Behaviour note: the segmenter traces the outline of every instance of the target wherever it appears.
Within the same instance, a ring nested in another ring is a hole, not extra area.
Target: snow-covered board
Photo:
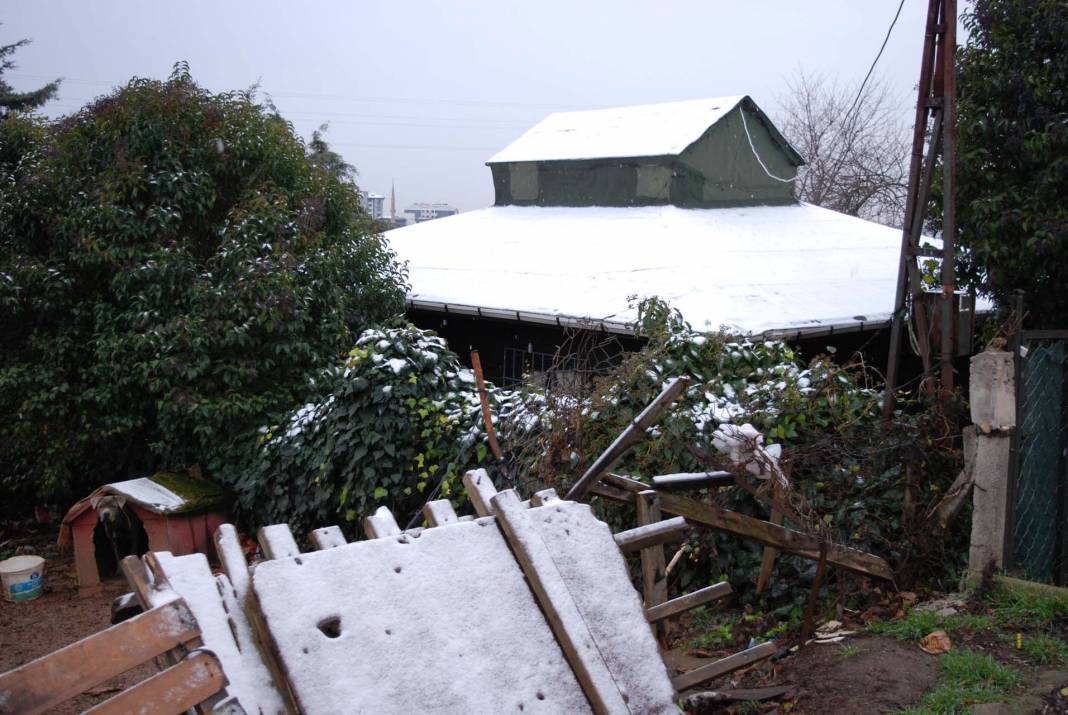
[[[306,715],[342,712],[397,713],[426,712],[531,713],[590,712],[589,705],[492,517],[418,532],[351,543],[331,549],[260,563],[252,571],[252,590],[276,657],[301,711]]]
[[[413,530],[257,564],[252,573],[253,604],[298,707],[308,715],[346,710],[364,712],[591,712],[591,700],[595,711],[617,713],[675,713],[674,692],[621,555],[607,526],[595,518],[586,505],[562,501],[547,491],[533,501],[544,505],[531,509],[514,494],[506,494],[521,517],[524,540],[534,541],[538,568],[550,578],[554,602],[546,604],[534,583],[538,574],[523,570],[531,564],[502,533],[498,517],[486,516],[473,522],[444,520],[448,527]],[[576,665],[575,643],[585,648],[600,692],[591,694],[589,669]],[[571,642],[560,629],[559,613],[564,613],[565,631],[583,634]],[[542,613],[554,612],[553,627]]]

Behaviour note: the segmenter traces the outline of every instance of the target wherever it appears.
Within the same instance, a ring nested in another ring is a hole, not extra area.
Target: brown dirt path
[[[122,578],[106,582],[103,595],[89,598],[78,598],[72,556],[60,554],[51,535],[34,540],[37,554],[46,558],[44,594],[33,601],[14,603],[0,600],[0,672],[7,671],[110,626],[110,608],[112,600],[128,590]],[[53,710],[56,714],[79,713],[113,696],[118,690],[136,683],[155,673],[155,666],[148,664],[126,673],[94,690],[99,694],[82,695]]]

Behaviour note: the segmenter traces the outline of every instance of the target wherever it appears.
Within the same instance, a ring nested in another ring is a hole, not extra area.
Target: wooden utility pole
[[[957,320],[957,303],[955,299],[955,240],[956,88],[955,65],[957,0],[929,0],[916,109],[913,143],[894,311],[892,320],[883,414],[889,418],[894,408],[905,322],[910,316],[915,325],[916,346],[923,362],[925,379],[934,374],[929,315],[923,302],[923,281],[917,261],[918,256],[941,258],[940,333],[940,379],[942,396],[952,393],[954,382],[953,360]],[[919,246],[937,158],[941,154],[943,161],[943,233],[941,250]]]

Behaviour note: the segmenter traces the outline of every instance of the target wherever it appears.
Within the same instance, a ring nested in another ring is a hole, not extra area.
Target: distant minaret
[[[390,212],[391,218],[395,220],[397,216],[396,212],[395,191],[395,183],[391,180]]]

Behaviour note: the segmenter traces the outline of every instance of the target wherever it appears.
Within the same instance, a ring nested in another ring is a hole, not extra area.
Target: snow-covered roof
[[[629,332],[636,313],[630,296],[658,296],[670,302],[697,329],[725,328],[734,333],[790,335],[824,333],[886,323],[893,311],[901,237],[898,230],[808,204],[687,210],[673,206],[627,207],[493,207],[390,231],[384,234],[400,260],[409,262],[410,305],[419,308],[540,323],[571,325],[593,324],[616,332]]]
[[[487,163],[663,156],[677,156],[746,98],[742,95],[596,110],[552,113],[491,158]]]

